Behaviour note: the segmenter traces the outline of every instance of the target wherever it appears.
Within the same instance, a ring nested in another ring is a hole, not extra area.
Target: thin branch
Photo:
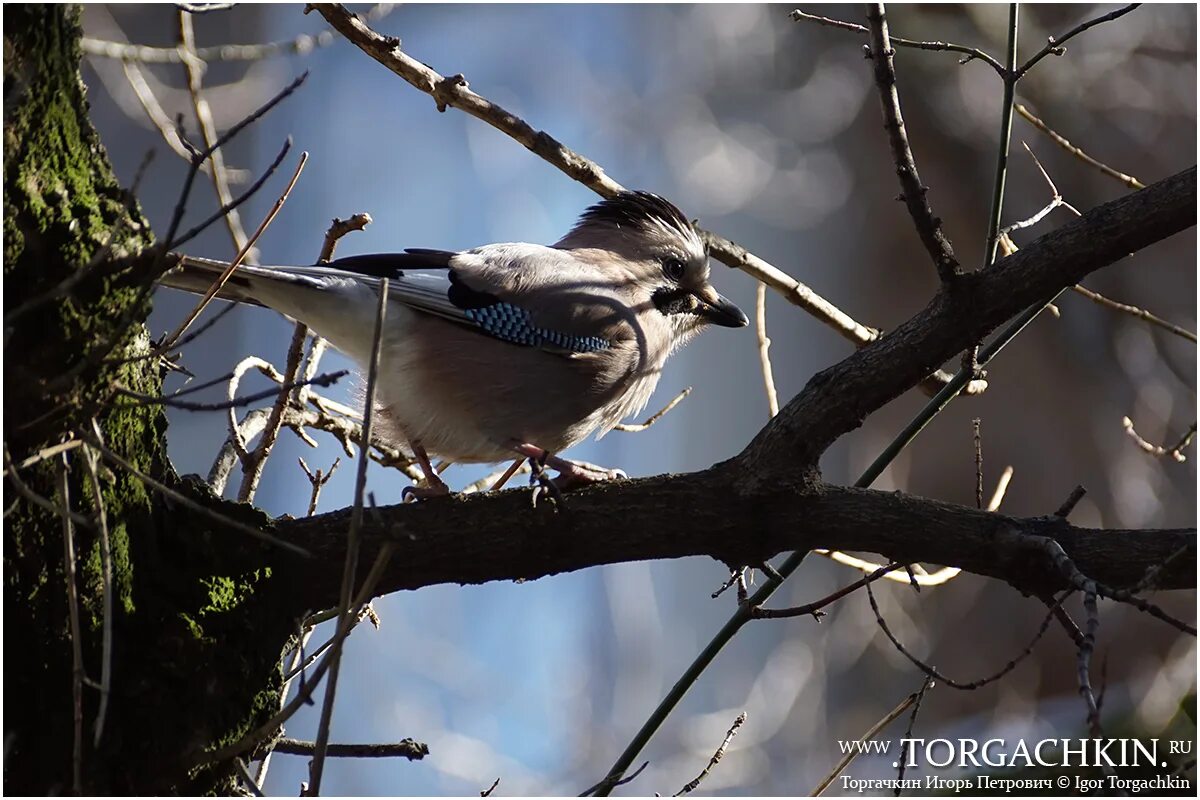
[[[661,409],[641,423],[619,423],[612,428],[619,431],[634,433],[646,430],[668,413],[693,391],[693,387],[687,387],[678,394]]]
[[[1142,189],[1146,186],[1135,177],[1128,175],[1110,167],[1088,155],[1077,146],[1073,144],[1063,136],[1052,129],[1043,121],[1034,115],[1023,104],[1017,103],[1013,106],[1017,113],[1036,128],[1046,135],[1060,147],[1080,160],[1107,175],[1121,182],[1131,189]]]
[[[210,148],[192,155],[192,163],[186,176],[165,237],[163,239],[162,253],[167,253],[174,247],[175,237],[182,219],[195,177],[200,165],[204,163],[211,154]],[[298,89],[306,80],[308,75],[306,71],[256,110],[232,126],[214,142],[213,148],[220,148],[228,143],[249,125],[255,122]]]
[[[1165,320],[1147,311],[1135,306],[1115,301],[1077,284],[1071,287],[1075,292],[1102,306],[1137,317],[1148,323],[1168,331],[1193,343],[1197,343],[1197,335],[1193,332]]]
[[[1099,620],[1097,605],[1097,589],[1094,582],[1088,580],[1085,584],[1083,603],[1087,617],[1084,633],[1083,643],[1079,646],[1077,654],[1077,674],[1080,694],[1086,705],[1088,726],[1092,736],[1098,738],[1102,736],[1099,707],[1090,682],[1090,662],[1094,649]]]
[[[1016,83],[1020,76],[1015,73],[1017,54],[1019,3],[1010,3],[1006,53],[1006,71],[1004,77],[999,138],[992,200],[988,223],[986,243],[983,264],[988,267],[996,261],[1003,213],[1013,114],[1013,101]]]
[[[870,28],[870,49],[874,77],[893,160],[901,186],[903,200],[923,245],[934,263],[938,276],[943,283],[949,283],[962,273],[950,243],[942,231],[940,222],[927,201],[927,188],[922,184],[908,140],[898,96],[891,44],[883,4],[875,3],[867,5],[867,15]]]
[[[287,352],[285,368],[282,378],[284,386],[279,389],[258,445],[253,451],[249,451],[242,459],[243,476],[238,493],[238,502],[252,502],[267,462],[281,429],[285,410],[289,403],[291,389],[301,384],[296,380],[300,370],[304,343],[308,334],[307,326],[299,322],[294,326],[293,335]]]
[[[326,756],[331,757],[358,758],[384,758],[401,757],[413,761],[420,760],[430,753],[428,745],[409,738],[395,743],[365,744],[340,744],[334,743],[326,745]],[[311,756],[315,753],[317,743],[288,738],[282,738],[274,744],[274,752],[292,755]]]
[[[237,268],[246,258],[250,250],[274,219],[288,199],[302,172],[309,154],[303,151],[293,177],[270,211],[255,232],[240,250],[232,263],[215,281],[192,311],[160,347],[165,351],[174,347],[175,343],[215,297]]]
[[[122,66],[127,81],[141,105],[148,119],[155,127],[170,149],[185,161],[190,163],[195,152],[184,142],[174,121],[170,119],[154,94],[141,69],[133,60],[125,60]],[[249,171],[241,169],[226,168],[226,175],[230,183],[243,183],[248,179]],[[198,167],[204,174],[211,174],[212,165],[206,161]],[[176,61],[180,60],[178,48],[163,51],[175,55]],[[130,47],[114,43],[103,43],[121,47]],[[87,53],[86,43],[84,49]]]
[[[946,676],[935,668],[910,653],[893,634],[882,615],[870,584],[866,583],[866,589],[870,605],[880,628],[898,651],[930,678],[941,682],[952,688],[965,691],[974,691],[1000,679],[1009,673],[1032,653],[1036,645],[1044,635],[1054,617],[1054,606],[1060,606],[1073,590],[1068,590],[1056,601],[1027,646],[1022,652],[1008,662],[995,673],[987,677],[968,682],[956,681]]]
[[[918,701],[924,690],[908,695],[905,699],[871,727],[858,741],[864,743],[874,740],[879,733]],[[855,758],[863,747],[851,747],[829,774],[813,789],[809,796],[818,797],[826,790]]]
[[[99,454],[85,446],[83,453],[93,495],[93,501],[99,534],[99,544],[101,560],[101,581],[103,597],[102,661],[100,685],[100,700],[94,725],[93,748],[99,748],[102,740],[111,690],[113,654],[113,623],[114,619],[111,551],[108,527],[98,469]],[[101,434],[98,423],[92,418],[92,427],[98,438]]]
[[[756,289],[756,332],[758,343],[760,364],[768,406],[769,416],[773,417],[779,412],[779,405],[769,353],[771,341],[767,335],[766,322],[766,285],[760,282]]]
[[[918,693],[904,734],[901,739],[902,744],[898,766],[896,785],[893,792],[896,797],[900,796],[903,785],[903,778],[907,765],[907,749],[912,739],[912,734],[925,694],[935,686],[935,682],[930,677],[926,676]]]
[[[292,143],[292,137],[288,136],[276,157],[260,177],[245,191],[221,207],[209,217],[184,233],[177,237],[174,247],[179,248],[197,236],[221,218],[234,211],[251,197],[256,194],[275,172],[290,150]],[[182,342],[176,342],[177,347]],[[225,173],[229,172],[227,167]]]
[[[982,454],[981,421],[978,417],[971,422],[973,423],[976,485],[975,489],[976,503],[976,508],[983,509],[983,461]]]
[[[948,51],[961,53],[967,56],[959,63],[961,64],[975,59],[987,64],[1003,78],[1005,74],[1005,68],[994,58],[978,48],[938,41],[917,41],[892,35],[891,42],[899,46],[934,51]],[[792,20],[798,22],[807,21],[864,35],[870,34],[868,28],[860,25],[806,13],[796,9],[788,14]]]
[[[1067,498],[1054,513],[1054,516],[1066,519],[1086,494],[1086,489],[1081,485],[1076,485]]]
[[[76,581],[76,564],[74,542],[73,514],[70,510],[69,473],[69,458],[64,452],[61,456],[62,462],[58,475],[64,550],[64,581],[66,589],[69,615],[69,626],[72,650],[72,683],[73,717],[72,785],[74,794],[82,795],[83,712],[82,705],[82,689],[84,677],[82,658],[82,637]]]
[[[1125,431],[1141,450],[1155,456],[1170,455],[1174,460],[1180,463],[1186,462],[1187,458],[1182,452],[1194,440],[1197,430],[1197,423],[1193,422],[1187,431],[1175,445],[1169,448],[1153,444],[1139,435],[1134,428],[1132,420],[1128,417],[1123,417],[1122,422]]]
[[[277,387],[223,401],[210,403],[185,401],[177,399],[173,396],[156,396],[139,393],[119,386],[115,387],[117,394],[138,401],[136,405],[162,405],[192,411],[210,411],[231,409],[244,407],[264,399],[285,395],[294,389],[312,385],[327,387],[333,385],[341,378],[349,374],[349,370],[340,370],[336,372],[323,374],[311,379],[286,382]]]
[[[205,62],[257,61],[283,55],[307,55],[315,50],[332,44],[337,38],[330,28],[314,34],[302,34],[293,39],[256,44],[227,44],[196,48],[195,56]],[[121,60],[127,63],[136,62],[159,64],[177,64],[184,60],[177,48],[163,48],[82,37],[81,46],[84,54]],[[395,8],[395,4],[378,3],[362,15],[371,22],[384,18]]]
[[[178,13],[179,47],[189,92],[204,143],[210,152],[208,163],[211,167],[210,174],[220,207],[229,209],[223,215],[236,252],[246,248],[247,237],[236,208],[232,204],[232,198],[226,173],[223,153],[220,148],[214,146],[218,136],[210,107],[203,94],[203,73],[206,66],[195,54],[195,40],[192,15],[181,8]]]
[[[630,783],[640,775],[650,763],[646,760],[641,766],[627,777],[621,778],[619,774],[612,773],[596,784],[579,794],[580,798],[594,795],[599,796],[607,795],[613,788]]]
[[[73,524],[91,529],[95,523],[89,518],[62,507],[50,500],[36,493],[19,477],[16,467],[13,463],[6,443],[4,449],[5,472],[13,488],[23,497],[31,502],[56,516],[68,515]],[[59,453],[65,452],[60,449]]]
[[[901,568],[905,565],[895,562],[882,566],[860,579],[815,602],[796,607],[781,609],[768,609],[757,606],[750,607],[750,617],[754,619],[776,619],[810,615],[819,621],[823,608],[861,588]],[[900,576],[900,580],[908,582],[908,577]]]
[[[735,719],[722,742],[699,775],[683,787],[674,795],[677,797],[689,794],[696,789],[723,757],[729,745],[732,741],[738,730],[745,722],[748,715],[743,711]]]
[[[1059,56],[1065,54],[1065,43],[1072,38],[1099,24],[1114,20],[1136,9],[1141,3],[1134,3],[1080,24],[1060,37],[1056,38],[1052,36],[1048,37],[1046,46],[1013,73],[1016,79],[1023,77],[1031,68],[1048,55],[1052,54]]]
[[[309,468],[303,458],[298,458],[298,462],[309,480],[311,485],[311,491],[310,500],[306,516],[310,517],[315,514],[318,504],[321,490],[330,479],[342,462],[338,456],[326,472],[318,468],[315,475]]]
[[[235,767],[251,795],[255,797],[265,797],[260,785],[250,773],[244,761],[240,758],[233,759]]]
[[[348,533],[342,580],[341,599],[339,603],[339,628],[349,628],[351,615],[351,603],[359,550],[359,533],[363,520],[366,479],[368,463],[367,447],[360,450],[357,468],[354,504]],[[332,663],[324,696],[310,772],[309,796],[318,796],[326,757],[331,719],[338,678],[344,637],[335,641],[328,657]],[[376,393],[389,291],[388,278],[381,278],[378,288],[378,303],[364,405],[363,437],[370,442],[374,422]]]

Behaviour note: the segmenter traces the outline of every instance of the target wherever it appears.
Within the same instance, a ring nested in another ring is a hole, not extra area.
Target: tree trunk
[[[234,741],[278,709],[280,647],[295,628],[290,616],[271,604],[272,560],[281,554],[217,528],[204,518],[161,498],[130,473],[100,466],[101,497],[109,523],[113,639],[111,692],[100,745],[93,744],[103,668],[104,574],[98,529],[75,525],[73,535],[83,671],[80,786],[76,786],[72,639],[65,571],[63,519],[20,495],[7,472],[5,485],[5,790],[8,794],[221,792],[230,788],[228,769],[187,772],[183,759],[189,752]],[[114,384],[155,396],[162,389],[157,358],[120,362],[150,349],[144,321],[155,260],[151,234],[132,197],[119,187],[91,122],[79,72],[79,9],[58,5],[9,6],[4,33],[4,163],[5,447],[16,463],[91,426],[94,416],[108,445],[143,472],[208,504],[225,506],[204,488],[176,478],[165,456],[166,419],[161,406],[134,405],[111,395]],[[58,485],[65,458],[60,454],[19,471],[28,489],[62,508],[64,499]],[[71,510],[90,519],[97,515],[82,448],[66,453]],[[266,519],[244,506],[222,512],[257,526]]]

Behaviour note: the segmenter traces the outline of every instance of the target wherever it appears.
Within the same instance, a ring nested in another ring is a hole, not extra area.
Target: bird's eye
[[[683,278],[685,271],[685,265],[681,260],[674,258],[666,258],[663,263],[663,270],[666,276],[672,280],[678,281]]]

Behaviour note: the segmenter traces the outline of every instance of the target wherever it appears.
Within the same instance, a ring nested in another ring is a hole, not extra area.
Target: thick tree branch
[[[879,340],[813,377],[806,386],[755,438],[744,453],[745,481],[774,480],[784,477],[798,464],[812,464],[835,439],[859,426],[864,418],[914,385],[923,377],[1027,307],[1044,302],[1088,274],[1194,225],[1196,217],[1196,171],[1194,166],[1153,185],[1093,209],[1067,225],[1049,233],[988,268],[961,276],[935,296],[925,309]]]
[[[802,493],[781,490],[753,497],[729,493],[727,468],[717,467],[700,473],[650,478],[597,487],[569,495],[567,512],[530,508],[528,490],[469,496],[382,508],[364,519],[362,553],[369,560],[385,541],[395,544],[395,556],[377,588],[381,593],[444,583],[474,583],[535,578],[604,564],[705,555],[733,564],[756,563],[782,552],[818,548],[875,552],[901,563],[929,562],[946,564],[1005,581],[1024,592],[1044,595],[1070,587],[1063,574],[1035,548],[1021,545],[1019,534],[1055,538],[1083,573],[1105,584],[1128,587],[1136,585],[1146,571],[1187,547],[1185,556],[1173,558],[1161,573],[1160,588],[1187,588],[1194,585],[1195,530],[1100,531],[1076,528],[1058,517],[1020,519],[900,494],[833,487]],[[303,579],[292,581],[308,606],[337,601],[339,577],[326,567],[343,554],[350,509],[309,518],[280,521],[274,533],[313,552],[316,558],[295,564]],[[711,500],[724,491],[720,504]]]

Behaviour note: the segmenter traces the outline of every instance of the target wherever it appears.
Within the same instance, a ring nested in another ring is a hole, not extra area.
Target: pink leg
[[[497,491],[504,486],[524,463],[526,459],[522,458],[514,461],[513,463],[504,473],[487,491]]]
[[[409,496],[417,500],[450,495],[450,489],[440,478],[437,471],[433,467],[427,454],[423,447],[417,442],[409,441],[410,446],[425,476],[425,486],[407,486],[402,493],[402,499],[406,501]]]
[[[608,469],[585,463],[572,461],[558,457],[539,447],[526,443],[519,443],[512,446],[515,451],[542,464],[551,467],[559,472],[559,477],[553,482],[558,489],[569,489],[607,480],[623,479],[628,477],[626,473],[618,469]]]

